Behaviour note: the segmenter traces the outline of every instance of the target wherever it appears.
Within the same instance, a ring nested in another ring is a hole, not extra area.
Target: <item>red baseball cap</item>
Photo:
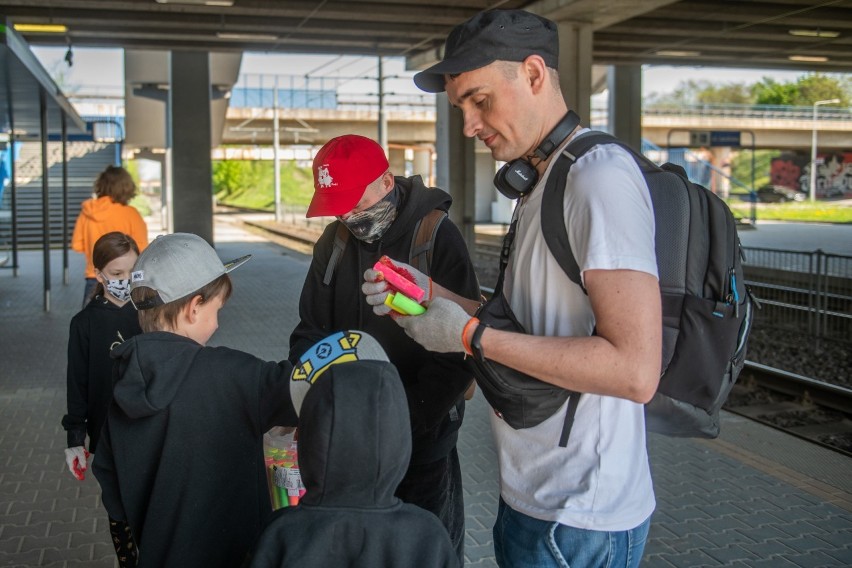
[[[345,135],[331,139],[321,148],[313,160],[313,172],[315,192],[305,217],[328,216],[339,216],[351,211],[360,200],[369,184],[373,182],[389,169],[389,164],[381,146],[371,139],[357,135]]]

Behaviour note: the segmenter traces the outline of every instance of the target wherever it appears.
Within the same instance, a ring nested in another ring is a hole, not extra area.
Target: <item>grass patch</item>
[[[225,205],[270,211],[274,210],[274,172],[272,162],[266,161],[214,161],[213,172],[214,192],[218,201]],[[280,167],[281,183],[281,201],[285,206],[306,208],[310,202],[313,192],[313,182],[310,168],[299,168],[292,162],[282,162]]]
[[[852,223],[852,206],[830,202],[822,202],[818,201],[814,203],[807,202],[761,203],[756,203],[756,220],[773,220],[803,222],[843,223]],[[751,218],[751,203],[733,199],[728,201],[728,205],[736,217]]]

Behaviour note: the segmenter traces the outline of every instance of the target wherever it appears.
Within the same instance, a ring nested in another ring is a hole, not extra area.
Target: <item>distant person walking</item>
[[[104,234],[115,231],[128,234],[137,244],[140,252],[146,248],[148,241],[147,226],[139,212],[127,203],[136,195],[137,187],[127,170],[119,166],[108,166],[97,178],[94,184],[94,197],[83,202],[80,213],[75,224],[71,245],[72,250],[86,255],[85,282],[83,308],[92,299],[97,282],[95,269],[92,256],[95,242]]]

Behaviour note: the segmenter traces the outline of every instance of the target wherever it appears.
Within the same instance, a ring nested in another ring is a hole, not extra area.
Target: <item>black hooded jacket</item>
[[[191,339],[164,331],[140,334],[111,351],[119,366],[119,377],[92,469],[101,486],[105,509],[111,518],[128,522],[139,549],[139,566],[160,568],[196,566],[232,568],[242,563],[271,512],[262,447],[262,434],[274,425],[295,426],[298,420],[289,395],[290,363],[266,362],[244,352],[222,347],[203,347]]]
[[[426,350],[407,336],[389,316],[376,316],[361,291],[364,271],[385,255],[407,264],[416,222],[435,209],[448,210],[453,198],[438,188],[427,188],[418,175],[410,178],[395,177],[396,187],[402,192],[397,217],[381,239],[373,243],[366,243],[353,237],[349,238],[344,252],[335,268],[332,282],[328,286],[322,283],[333,250],[338,221],[331,223],[315,245],[312,262],[303,287],[299,307],[300,322],[290,337],[290,360],[294,362],[314,343],[333,332],[348,329],[363,330],[377,339],[402,377],[410,410],[413,439],[412,464],[430,463],[445,457],[455,445],[464,409],[463,394],[473,379],[460,354],[436,354]],[[462,235],[453,223],[446,218],[439,227],[434,241],[430,273],[434,281],[462,296],[473,299],[479,298],[479,285]]]
[[[456,555],[445,529],[436,516],[416,506],[403,503],[393,495],[406,471],[411,451],[408,410],[398,374],[390,363],[377,361],[357,361],[333,366],[320,377],[307,393],[301,409],[299,436],[299,465],[306,492],[298,507],[280,509],[262,534],[253,553],[251,568],[320,568],[337,567],[360,568],[433,568],[458,566]]]
[[[68,447],[84,446],[87,433],[89,437],[89,451],[95,454],[102,427],[112,395],[112,361],[109,354],[113,346],[141,333],[137,312],[130,301],[120,308],[101,295],[97,295],[85,307],[71,319],[69,335],[67,373],[67,413],[61,421],[66,431]]]

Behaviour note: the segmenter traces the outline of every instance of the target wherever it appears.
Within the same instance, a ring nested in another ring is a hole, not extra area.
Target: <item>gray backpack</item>
[[[597,144],[617,144],[630,153],[643,173],[650,192],[656,224],[656,252],[663,310],[662,373],[656,395],[646,406],[647,430],[673,436],[716,438],[719,433],[719,413],[742,369],[755,300],[745,285],[741,263],[743,256],[734,218],[726,204],[709,190],[688,180],[681,167],[671,164],[658,166],[617,139],[603,132],[589,132],[577,137],[557,157],[544,189],[541,208],[542,231],[549,249],[572,281],[581,286],[580,271],[570,246],[565,225],[563,200],[567,173],[575,161]],[[493,399],[505,409],[492,405],[515,428],[534,426],[560,408],[566,398],[570,400],[560,445],[566,445],[579,396],[487,360],[474,362],[478,381],[489,403]],[[514,231],[512,226],[503,247],[500,277],[495,295],[480,311],[480,320],[497,328],[523,331],[499,291]],[[513,392],[511,399],[504,398],[507,379],[511,384]]]

